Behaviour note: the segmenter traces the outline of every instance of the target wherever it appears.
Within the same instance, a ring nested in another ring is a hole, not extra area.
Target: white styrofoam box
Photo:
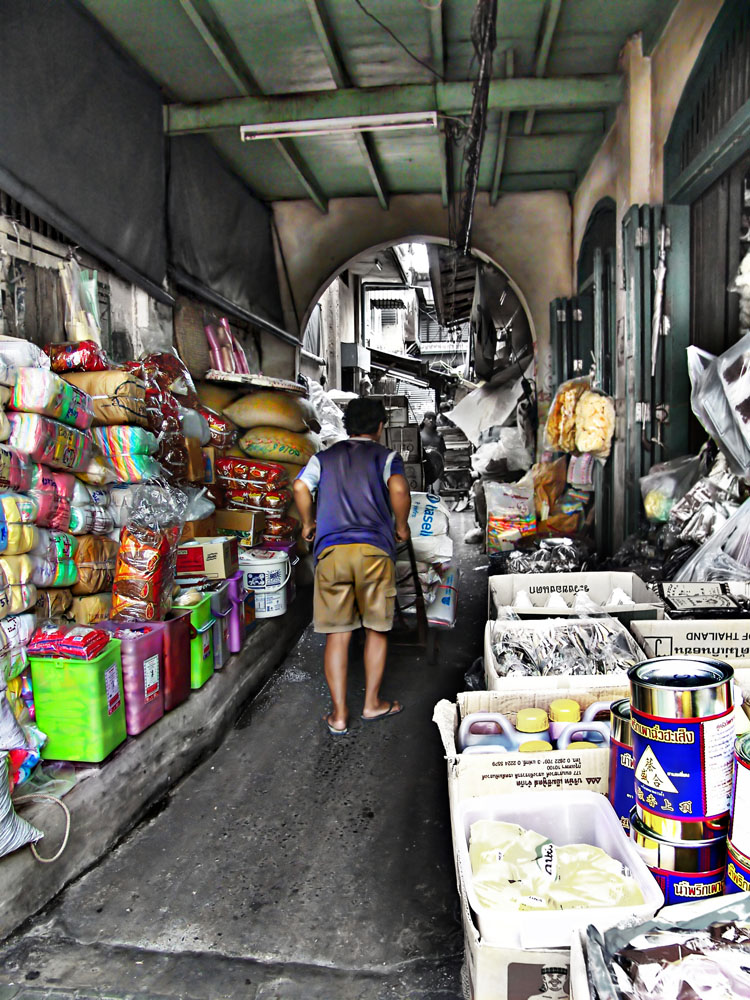
[[[469,983],[471,1000],[525,1000],[543,993],[543,977],[546,970],[568,970],[570,953],[568,948],[519,949],[493,946],[483,940],[469,905],[465,882],[459,874],[458,886],[464,932],[465,962]],[[563,975],[558,981],[564,997],[568,994],[567,976]]]
[[[587,789],[607,795],[609,775],[609,750],[605,747],[593,749],[554,751],[536,754],[528,753],[460,754],[456,747],[456,735],[461,721],[469,714],[480,711],[501,712],[515,724],[516,714],[522,708],[535,707],[549,709],[550,702],[558,698],[574,698],[583,710],[596,701],[611,701],[630,696],[626,677],[515,677],[498,679],[498,687],[491,691],[459,693],[456,703],[444,699],[435,706],[433,720],[439,729],[447,765],[449,798],[452,811],[459,800],[480,796],[516,793],[529,790],[554,789]]]
[[[602,610],[624,622],[646,618],[661,618],[665,615],[663,601],[636,574],[624,572],[593,572],[585,573],[515,574],[493,576],[489,578],[489,618],[496,617],[498,608],[511,607],[518,591],[527,591],[534,608],[514,609],[521,618],[572,616],[580,618],[580,612],[572,608],[565,609],[545,608],[545,604],[552,594],[559,594],[571,605],[578,591],[584,591]],[[617,587],[634,600],[633,604],[612,606],[603,604]]]
[[[488,690],[502,690],[503,681],[511,680],[517,683],[530,684],[534,682],[549,682],[550,677],[505,677],[499,674],[492,644],[493,632],[499,625],[511,629],[546,629],[550,627],[550,620],[545,619],[538,621],[530,621],[518,622],[511,620],[501,623],[491,620],[487,622],[485,629],[484,654],[484,663],[485,679]],[[597,674],[587,675],[557,675],[563,689],[568,684],[582,688],[595,687],[600,680],[612,683],[615,678],[619,678],[627,687],[627,678],[625,672],[608,675]],[[590,620],[567,618],[565,622],[566,628],[579,623],[590,622]],[[643,659],[648,658],[644,652]],[[557,695],[562,698],[568,695]]]
[[[664,904],[664,897],[657,883],[625,833],[613,808],[605,797],[589,791],[564,791],[544,790],[540,792],[524,792],[514,796],[503,795],[460,801],[453,815],[458,856],[458,868],[465,880],[469,904],[477,916],[479,932],[487,943],[510,948],[541,948],[570,947],[571,935],[576,929],[592,924],[604,929],[613,926],[625,916],[646,921]],[[547,837],[557,846],[584,843],[600,848],[627,867],[642,890],[644,902],[636,907],[609,907],[512,912],[488,908],[479,903],[474,891],[469,852],[470,829],[473,823],[482,819],[498,820],[517,824]]]

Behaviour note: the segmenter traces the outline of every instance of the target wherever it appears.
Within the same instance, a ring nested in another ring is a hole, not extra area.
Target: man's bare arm
[[[411,498],[410,489],[407,479],[401,474],[394,474],[387,480],[391,506],[395,516],[397,538],[402,541],[406,541],[410,536],[410,530],[408,524],[408,519],[411,506]]]
[[[302,520],[302,536],[306,541],[310,542],[314,539],[316,527],[315,510],[315,503],[309,489],[305,483],[298,479],[293,483],[294,500]]]

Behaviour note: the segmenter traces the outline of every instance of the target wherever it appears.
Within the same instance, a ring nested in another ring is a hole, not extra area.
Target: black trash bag
[[[484,668],[484,657],[478,657],[464,674],[465,690],[482,691],[486,690],[486,684]]]

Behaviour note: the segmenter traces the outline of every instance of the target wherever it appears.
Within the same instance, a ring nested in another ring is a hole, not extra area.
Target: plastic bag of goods
[[[138,483],[145,479],[158,477],[161,473],[161,469],[154,457],[159,450],[159,443],[153,433],[141,427],[122,425],[117,426],[93,427],[92,434],[95,444],[113,470],[118,481],[126,483]]]
[[[27,645],[36,627],[36,617],[34,613],[27,613],[15,616],[8,616],[0,622],[0,629],[8,649],[8,667],[5,674],[7,681],[19,676],[28,664]]]
[[[207,406],[200,404],[196,409],[204,418],[208,424],[210,435],[210,445],[222,451],[235,447],[239,436],[238,428],[227,416]]]
[[[5,533],[0,528],[0,537],[5,536],[5,544],[3,551],[9,555],[17,555],[29,552],[39,543],[39,535],[37,527],[28,520],[35,509],[33,501],[27,503],[27,498],[19,494],[4,493],[0,495],[0,506],[5,527]]]
[[[8,752],[0,751],[0,858],[27,845],[38,841],[43,837],[43,833],[15,813],[10,792]]]
[[[44,345],[43,350],[49,359],[49,364],[52,371],[60,375],[72,372],[96,372],[103,371],[110,367],[103,350],[98,343],[92,340],[84,340],[79,342],[68,342]]]
[[[105,648],[110,640],[110,633],[82,626],[77,626],[51,621],[41,623],[35,630],[28,645],[28,653],[35,657],[54,657],[52,658],[91,660],[96,658]]]
[[[112,616],[134,621],[164,620],[171,606],[177,545],[183,527],[187,501],[186,494],[165,485],[145,484],[140,489],[127,524],[121,531],[113,588]]]
[[[179,411],[182,432],[184,437],[197,439],[202,447],[210,444],[211,436],[210,428],[207,420],[198,410],[180,406]]]
[[[411,539],[416,559],[423,562],[432,563],[449,561],[453,553],[453,543],[448,533],[449,529],[450,512],[439,496],[427,493],[412,493],[408,524],[411,532]]]
[[[691,407],[697,418],[725,455],[732,471],[741,477],[750,474],[750,335],[745,335],[718,358],[693,346],[687,348],[688,370],[692,386]]]
[[[484,486],[487,505],[487,552],[499,551],[513,547],[521,539],[536,533],[536,520],[533,485],[529,485],[486,482]]]
[[[439,572],[440,580],[435,594],[430,602],[426,606],[426,614],[428,622],[431,626],[441,628],[451,628],[455,625],[457,614],[458,591],[459,583],[459,570],[450,566],[443,566]]]
[[[289,489],[278,489],[273,491],[249,487],[242,488],[225,488],[225,494],[228,510],[260,510],[282,516],[287,512],[292,500],[292,495]]]
[[[701,460],[699,456],[685,456],[665,462],[653,465],[648,474],[639,479],[645,513],[648,519],[653,522],[662,523],[667,521],[672,508],[692,487],[699,478]]]
[[[78,624],[85,625],[95,624],[99,622],[108,620],[111,616],[112,604],[112,592],[104,592],[96,594],[76,597],[72,599],[69,609],[66,613],[68,618],[70,618]]]
[[[92,401],[94,426],[132,424],[147,427],[146,401],[146,385],[131,372],[116,370],[101,371],[69,373],[62,376],[66,382],[87,393]]]
[[[0,445],[0,489],[5,489],[15,492],[24,492],[31,487],[31,477],[32,463],[25,455],[12,448]]]
[[[20,368],[9,405],[9,409],[23,412],[40,414],[54,419],[80,430],[86,430],[91,426],[93,419],[93,403],[89,395],[75,386],[69,384],[53,372],[35,368]]]
[[[14,386],[17,369],[23,367],[36,367],[44,369],[50,369],[50,359],[42,350],[30,341],[8,336],[0,336],[0,372],[4,377],[0,378],[0,383],[10,386]]]
[[[590,381],[585,377],[564,382],[559,386],[551,405],[545,430],[545,441],[547,447],[559,451],[572,452],[576,450],[576,408],[583,393],[590,389]]]
[[[23,412],[14,412],[7,415],[12,429],[8,442],[10,446],[24,453],[35,462],[58,468],[74,471],[85,469],[91,459],[93,448],[93,442],[90,432],[82,431],[41,415]]]
[[[251,458],[256,458],[263,462],[283,462],[301,466],[306,465],[310,458],[320,450],[320,440],[314,432],[297,433],[279,428],[264,426],[250,428],[241,438],[239,444],[242,451]]]
[[[615,425],[615,409],[613,399],[600,392],[586,389],[577,402],[575,416],[575,450],[580,453],[589,453],[600,459],[606,459],[610,454]]]
[[[155,456],[168,479],[179,482],[187,479],[188,465],[188,456],[180,421],[180,403],[169,387],[179,385],[181,389],[186,386],[185,375],[189,383],[188,391],[179,400],[192,406],[198,401],[187,370],[182,373],[180,360],[168,355],[151,355],[128,366],[146,385],[146,405],[148,428],[155,436],[158,442],[158,448]],[[169,359],[165,366],[164,358]]]
[[[273,427],[301,433],[309,429],[310,418],[314,416],[314,411],[308,401],[290,393],[275,391],[265,391],[261,390],[242,397],[224,408],[224,413],[239,427],[245,429],[256,427]]]
[[[217,458],[215,468],[218,481],[223,488],[238,488],[253,487],[268,490],[274,490],[287,486],[289,478],[285,469],[281,464],[228,456]]]
[[[73,600],[70,590],[66,588],[38,589],[36,597],[36,602],[33,609],[38,621],[56,618],[64,615],[71,605]]]
[[[75,562],[78,572],[77,580],[71,589],[75,596],[94,594],[112,589],[119,545],[111,539],[92,535],[84,535],[79,539],[79,543],[75,556]]]

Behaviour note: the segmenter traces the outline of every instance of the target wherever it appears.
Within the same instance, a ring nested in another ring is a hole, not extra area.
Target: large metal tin
[[[700,840],[726,830],[729,814],[734,734],[732,667],[720,661],[695,658],[664,657],[643,662],[632,667],[628,674],[631,686],[631,731],[635,769],[635,796],[641,818],[655,832],[670,839]]]
[[[630,830],[630,814],[635,803],[634,776],[634,764],[630,728],[630,703],[628,699],[621,699],[612,703],[610,710],[611,735],[610,744],[610,760],[608,797],[624,829]]]
[[[750,733],[737,737],[734,747],[733,774],[729,834],[729,838],[732,843],[733,850],[746,859],[750,857]]]
[[[631,837],[639,854],[656,879],[664,893],[666,905],[702,898],[721,895],[724,891],[724,884],[726,864],[726,840],[724,836],[688,843],[671,841],[656,834],[644,825],[634,808],[630,818]]]
[[[750,891],[750,861],[734,850],[732,843],[728,841],[727,848],[727,862],[724,894]]]
[[[613,702],[610,707],[611,739],[615,740],[623,745],[632,747],[631,726],[631,718],[630,703],[629,699],[624,698]]]

